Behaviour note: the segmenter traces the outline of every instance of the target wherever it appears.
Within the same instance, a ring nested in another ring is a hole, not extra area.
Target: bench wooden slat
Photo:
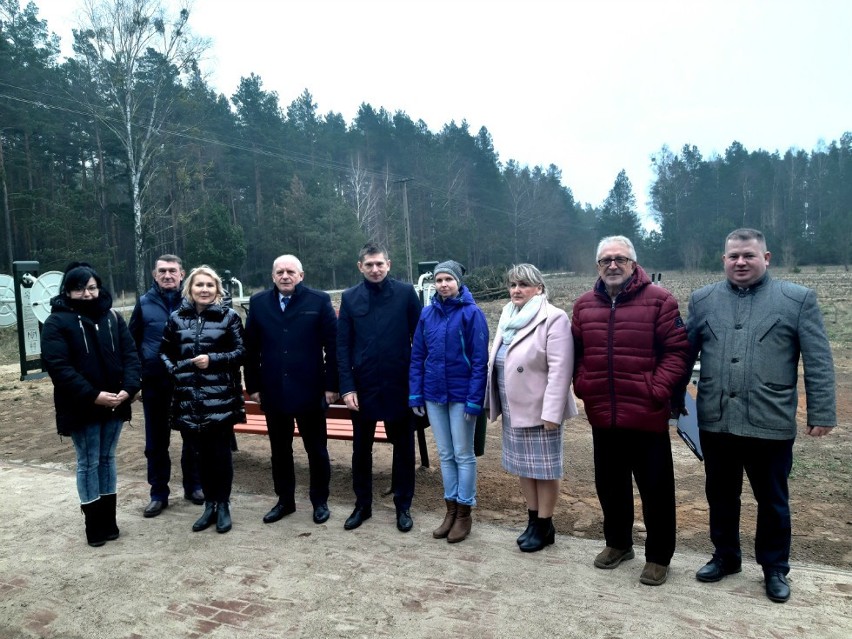
[[[265,416],[256,402],[246,401],[246,408],[247,417],[246,422],[234,425],[234,431],[238,433],[264,435],[268,435],[268,431]],[[331,439],[352,441],[353,437],[353,428],[352,423],[348,416],[348,410],[343,407],[346,417],[330,417],[331,411],[327,412],[327,437]],[[378,422],[376,427],[375,442],[387,442],[388,438],[382,422]],[[294,436],[300,436],[297,425],[294,429]],[[341,411],[335,411],[338,416]]]
[[[326,412],[327,432],[327,439],[353,441],[353,427],[349,411],[344,404],[329,405]],[[252,401],[244,391],[246,415],[246,423],[235,424],[234,432],[238,433],[260,435],[269,435],[265,416],[258,403]],[[424,431],[419,427],[417,434],[422,466],[429,467],[429,460]],[[377,422],[374,441],[381,442],[389,442],[383,422]],[[300,436],[297,424],[294,429],[294,436]]]

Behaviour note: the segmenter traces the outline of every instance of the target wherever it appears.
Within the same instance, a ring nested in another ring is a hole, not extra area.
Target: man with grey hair
[[[791,542],[788,477],[792,467],[798,397],[797,387],[799,360],[803,358],[807,413],[807,434],[814,437],[826,436],[836,423],[835,381],[832,355],[814,290],[770,277],[768,270],[771,256],[762,232],[744,227],[728,234],[722,258],[726,280],[695,290],[689,301],[687,329],[695,357],[700,353],[701,367],[697,396],[697,415],[704,458],[713,558],[695,574],[698,581],[715,582],[742,569],[739,525],[743,472],[747,476],[757,502],[756,561],[763,567],[766,596],[774,602],[786,602],[791,595],[787,580]]]
[[[245,369],[246,388],[252,400],[259,403],[266,416],[271,452],[273,483],[279,501],[263,518],[264,523],[272,523],[295,511],[295,473],[292,446],[296,422],[308,457],[310,477],[309,495],[313,508],[313,521],[319,525],[328,520],[330,513],[327,505],[330,479],[330,463],[327,445],[326,407],[338,398],[338,383],[336,353],[336,315],[328,294],[302,284],[304,273],[300,260],[293,255],[282,255],[274,261],[272,271],[273,288],[251,296],[245,331],[246,360]]]
[[[592,427],[596,486],[603,513],[606,547],[593,561],[597,568],[614,569],[623,561],[634,558],[632,531],[634,518],[632,481],[634,477],[640,493],[647,536],[645,551],[646,563],[639,580],[646,585],[661,585],[666,581],[670,562],[675,549],[676,535],[674,476],[668,423],[671,410],[671,399],[687,368],[689,345],[677,301],[669,291],[652,284],[647,274],[638,263],[633,243],[623,235],[603,238],[598,246],[596,260],[599,276],[593,289],[580,297],[573,307],[572,328],[575,344],[574,391],[584,403],[587,416]]]

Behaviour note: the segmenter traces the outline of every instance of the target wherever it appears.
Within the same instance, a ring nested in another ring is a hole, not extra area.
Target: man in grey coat
[[[738,229],[727,235],[723,262],[727,280],[695,290],[689,301],[687,332],[696,355],[700,352],[701,365],[697,399],[697,413],[706,471],[706,491],[710,512],[710,535],[715,549],[712,559],[695,574],[699,581],[714,582],[741,570],[739,526],[743,471],[747,475],[757,502],[756,561],[763,567],[767,597],[774,602],[788,601],[791,592],[787,580],[791,542],[791,521],[788,482],[796,433],[798,362],[803,359],[807,414],[807,434],[816,438],[828,434],[836,423],[835,378],[831,351],[814,291],[789,282],[773,279],[767,271],[771,256],[762,232],[752,229]]]

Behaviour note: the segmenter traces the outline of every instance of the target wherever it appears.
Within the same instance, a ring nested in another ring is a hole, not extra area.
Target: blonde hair
[[[195,278],[199,275],[204,275],[208,276],[214,280],[216,288],[216,294],[213,303],[220,304],[224,297],[224,291],[221,279],[215,271],[207,265],[201,265],[191,270],[184,283],[182,294],[186,299],[194,303],[195,301],[191,295],[191,288]]]
[[[504,277],[504,282],[507,287],[513,282],[521,283],[522,282],[534,287],[540,286],[542,294],[546,297],[547,293],[547,288],[543,276],[537,267],[528,263],[521,263],[523,264],[513,265],[509,268]]]

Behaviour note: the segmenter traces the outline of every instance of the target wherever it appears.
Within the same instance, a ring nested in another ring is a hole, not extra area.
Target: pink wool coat
[[[511,426],[518,428],[540,426],[545,421],[561,424],[563,420],[575,416],[578,410],[570,387],[574,364],[574,349],[570,323],[566,312],[546,302],[529,324],[517,332],[507,351],[504,371]],[[486,399],[489,418],[493,421],[502,414],[495,362],[496,354],[502,344],[502,332],[498,329],[490,351]]]

